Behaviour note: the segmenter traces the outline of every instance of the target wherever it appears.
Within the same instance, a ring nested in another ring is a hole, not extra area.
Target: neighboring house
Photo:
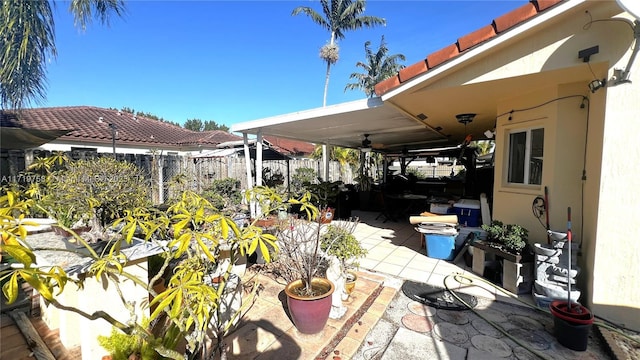
[[[23,110],[18,114],[7,111],[2,111],[1,128],[18,128],[51,131],[67,130],[67,133],[36,148],[53,151],[57,150],[70,151],[74,148],[92,148],[99,152],[113,152],[114,139],[117,153],[144,154],[153,151],[158,151],[183,155],[206,148],[215,148],[217,144],[229,141],[239,140],[242,138],[227,132],[218,130],[199,132],[188,130],[170,123],[148,118],[117,110],[86,106],[37,108]],[[2,145],[3,150],[8,146]]]
[[[494,20],[491,24],[459,38],[456,43],[429,54],[425,59],[403,69],[395,76],[376,85],[376,93],[379,97],[232,125],[232,131],[263,135],[278,134],[307,141],[313,138],[330,145],[356,147],[368,133],[376,151],[391,153],[404,146],[411,150],[462,143],[468,133],[475,139],[484,139],[485,130],[494,130],[495,156],[492,217],[507,223],[516,223],[528,228],[530,242],[547,243],[545,224],[531,214],[532,203],[548,189],[550,229],[563,232],[568,229],[567,208],[572,210],[571,227],[574,242],[578,244],[578,287],[582,292],[581,302],[598,316],[635,330],[640,330],[640,244],[634,230],[640,216],[640,168],[634,165],[640,157],[640,100],[640,66],[634,59],[640,47],[640,23],[614,1],[566,0],[533,0]],[[476,114],[466,118],[461,114]]]
[[[270,147],[279,152],[292,158],[308,158],[315,149],[315,145],[312,143],[295,140],[291,139],[281,138],[273,136],[264,136],[263,141]]]
[[[185,129],[173,124],[117,110],[86,106],[23,109],[19,114],[8,111],[1,111],[0,123],[2,135],[0,158],[0,170],[3,175],[16,175],[32,162],[35,156],[45,156],[53,151],[62,151],[69,152],[72,158],[78,159],[88,157],[96,153],[109,154],[116,153],[117,158],[134,163],[153,174],[153,179],[157,179],[159,187],[166,189],[153,198],[160,203],[167,199],[166,185],[173,176],[182,172],[186,162],[191,155],[209,149],[215,149],[219,143],[242,140],[239,136],[220,130],[198,132]]]

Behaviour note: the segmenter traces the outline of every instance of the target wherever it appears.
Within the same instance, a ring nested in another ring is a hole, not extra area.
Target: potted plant
[[[333,224],[327,226],[326,232],[322,235],[321,242],[321,247],[324,252],[331,256],[335,256],[339,261],[342,274],[346,280],[344,292],[347,296],[341,300],[346,300],[353,290],[357,279],[357,274],[353,269],[357,268],[359,265],[356,259],[366,256],[367,250],[362,247],[360,243],[353,234],[358,221],[354,220],[338,226]]]
[[[317,216],[314,221],[291,217],[283,225],[277,235],[280,252],[277,260],[283,270],[282,275],[288,283],[284,289],[287,296],[287,306],[293,322],[299,332],[306,334],[314,334],[322,331],[329,317],[332,305],[332,296],[336,286],[326,278],[326,271],[328,264],[328,259],[322,248],[322,241],[328,225],[324,224]],[[339,221],[335,226],[342,229],[352,230],[355,225],[351,222]],[[335,232],[342,234],[340,229]]]
[[[473,255],[473,271],[483,276],[493,277],[497,281],[501,281],[503,287],[512,292],[520,294],[525,293],[530,293],[533,282],[533,252],[527,241],[528,230],[517,224],[505,224],[499,220],[495,220],[489,225],[482,225],[482,229],[487,232],[487,241],[476,240],[473,244],[474,248]],[[496,257],[496,263],[500,267],[493,270],[493,275],[485,275],[486,266],[484,261],[486,253],[493,253]]]
[[[506,252],[518,255],[522,255],[524,250],[528,244],[528,230],[517,224],[505,224],[498,220],[493,220],[489,226],[484,224],[480,227],[487,232],[487,238],[493,246],[497,247]]]
[[[312,196],[312,202],[316,205],[320,212],[320,216],[323,223],[330,223],[333,219],[337,202],[338,196],[340,193],[343,183],[340,181],[322,181],[318,183],[307,183],[305,186],[307,190]]]

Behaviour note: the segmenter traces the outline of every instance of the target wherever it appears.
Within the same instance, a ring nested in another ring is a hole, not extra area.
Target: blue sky
[[[322,106],[322,101],[326,66],[318,55],[320,47],[329,41],[329,34],[304,15],[290,16],[296,6],[310,6],[321,13],[320,1],[127,1],[127,14],[122,18],[114,18],[108,28],[93,22],[85,31],[75,27],[66,3],[58,2],[55,9],[57,57],[49,63],[47,99],[42,106],[89,106],[121,108],[126,107],[153,114],[178,123],[194,118],[228,125]],[[368,39],[374,52],[378,47],[383,34],[391,54],[405,54],[407,66],[422,60],[428,54],[455,42],[457,38],[491,23],[494,18],[525,4],[526,0],[476,1],[394,1],[368,0],[365,14],[386,18],[387,26],[348,32],[345,39],[339,42],[341,59],[332,67],[327,105],[366,98],[362,91],[343,91],[352,72],[361,72],[354,64],[365,59],[364,44]]]

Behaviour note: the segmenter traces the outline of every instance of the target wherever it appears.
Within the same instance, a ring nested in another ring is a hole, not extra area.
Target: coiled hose
[[[550,311],[532,305],[520,299],[509,292],[499,287],[487,280],[476,276],[472,276],[460,273],[453,273],[444,277],[443,284],[446,290],[455,298],[466,307],[492,326],[497,330],[520,346],[524,348],[540,359],[546,359],[545,355],[534,349],[511,335],[496,323],[488,319],[458,296],[455,292],[450,289],[447,280],[451,278],[461,285],[472,285],[479,286],[473,283],[476,282],[482,282],[498,290],[505,295],[534,310],[550,315]],[[631,341],[640,345],[640,341],[626,334],[620,330],[606,323],[599,321],[594,321],[594,324],[610,330]]]

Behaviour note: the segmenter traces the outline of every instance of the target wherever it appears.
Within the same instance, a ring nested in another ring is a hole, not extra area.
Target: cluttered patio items
[[[554,332],[558,341],[564,346],[577,351],[586,351],[588,342],[588,335],[594,320],[594,315],[585,307],[578,303],[581,292],[575,288],[576,280],[579,270],[575,264],[575,259],[572,255],[573,250],[572,241],[571,218],[571,210],[570,206],[567,210],[567,232],[565,233],[548,230],[547,232],[552,244],[546,246],[539,244],[535,244],[536,260],[536,278],[533,294],[539,307],[548,307],[554,319]]]
[[[436,259],[451,260],[454,258],[456,249],[455,240],[458,235],[458,217],[455,215],[438,215],[427,212],[423,212],[418,216],[410,216],[410,224],[416,225],[414,229],[421,234],[421,242],[423,242],[427,256]]]

